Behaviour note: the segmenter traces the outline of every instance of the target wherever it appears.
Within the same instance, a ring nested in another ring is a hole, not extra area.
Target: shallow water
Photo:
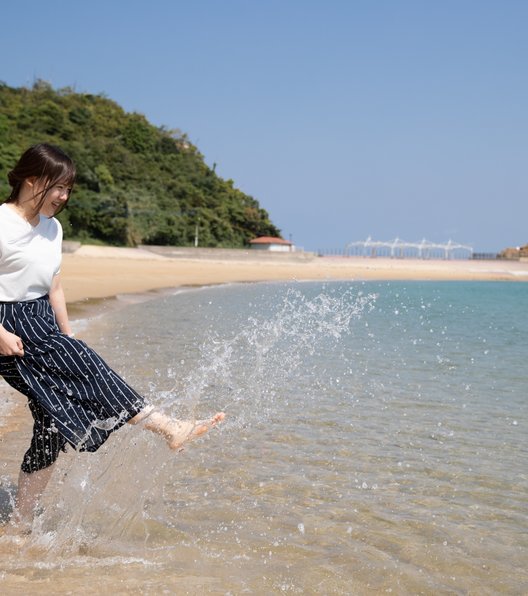
[[[1,583],[4,593],[91,593],[264,594],[524,594],[528,592],[527,370],[528,285],[510,283],[336,283],[234,285],[181,292],[99,316],[81,333],[130,381],[158,405],[174,415],[199,417],[222,408],[229,420],[177,456],[164,447],[159,438],[130,427],[117,432],[97,454],[63,455],[30,538],[0,536]],[[14,431],[1,444],[11,460],[26,447]],[[10,464],[4,477],[4,494],[15,479]]]

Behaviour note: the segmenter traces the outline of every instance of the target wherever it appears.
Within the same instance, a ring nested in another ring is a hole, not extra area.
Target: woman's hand
[[[0,326],[0,354],[6,356],[24,356],[24,351],[23,344],[21,338],[14,334],[8,331],[4,328]]]

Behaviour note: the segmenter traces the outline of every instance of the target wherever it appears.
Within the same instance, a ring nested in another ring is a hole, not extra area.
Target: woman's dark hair
[[[12,190],[10,195],[6,202],[15,202],[18,198],[24,180],[34,177],[45,183],[44,189],[40,193],[41,197],[37,208],[41,207],[49,190],[59,182],[67,186],[73,186],[76,175],[76,170],[72,160],[58,147],[45,143],[40,143],[31,147],[24,152],[15,166],[8,174],[8,180]]]

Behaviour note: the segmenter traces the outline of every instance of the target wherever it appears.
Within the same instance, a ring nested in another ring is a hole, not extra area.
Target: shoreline
[[[254,254],[250,251],[227,251],[219,248],[218,257],[213,249],[198,249],[176,256],[169,250],[166,255],[143,248],[125,248],[90,246],[83,246],[74,252],[63,254],[62,281],[68,305],[75,309],[87,301],[100,300],[136,295],[155,298],[157,294],[180,288],[233,283],[286,281],[390,281],[394,280],[423,281],[528,281],[528,263],[516,261],[436,260],[394,259],[384,257],[323,257],[282,254]]]

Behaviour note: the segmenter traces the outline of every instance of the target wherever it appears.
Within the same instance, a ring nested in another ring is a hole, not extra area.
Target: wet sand
[[[140,248],[136,249],[88,246],[83,246],[75,252],[64,256],[62,270],[63,284],[68,304],[91,298],[105,298],[122,294],[139,293],[166,288],[239,282],[278,281],[349,280],[473,280],[528,281],[528,262],[506,261],[449,260],[425,260],[355,257],[323,257],[281,254],[271,255],[253,254],[249,251],[240,251],[239,257],[235,251],[220,251],[217,257],[214,251],[189,251],[193,258],[166,256]]]

